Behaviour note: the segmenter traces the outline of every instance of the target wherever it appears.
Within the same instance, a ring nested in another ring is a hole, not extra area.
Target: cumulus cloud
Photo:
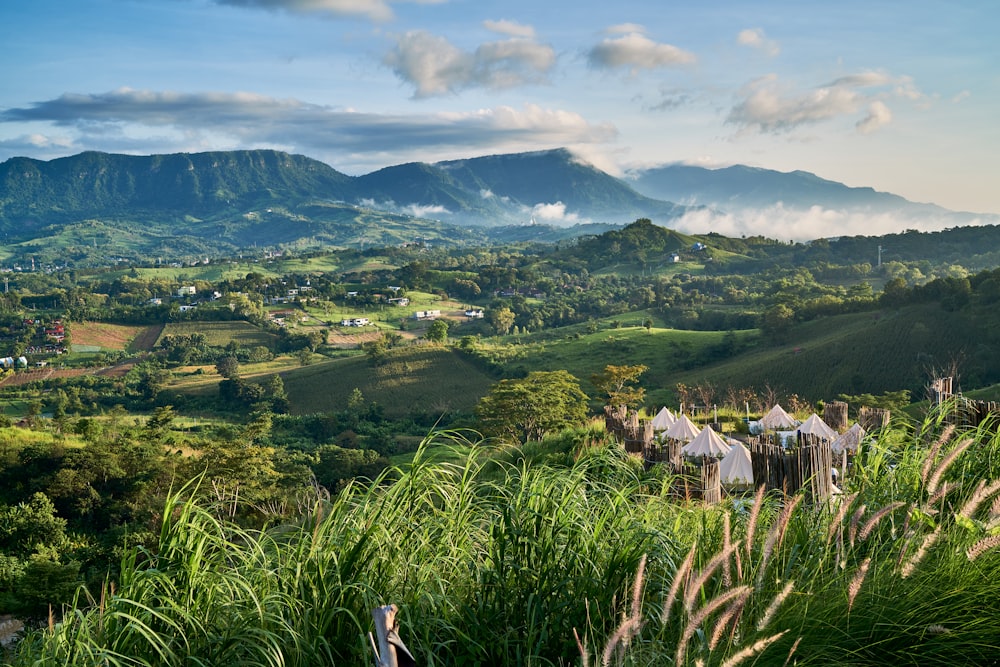
[[[588,61],[592,67],[602,69],[628,68],[634,74],[643,69],[655,69],[663,67],[683,66],[692,64],[697,60],[693,54],[670,44],[656,42],[650,39],[640,30],[641,26],[628,25],[615,28],[633,28],[630,32],[625,33],[618,37],[609,37],[592,47],[588,54]]]
[[[522,24],[515,21],[501,19],[503,20],[487,20],[483,21],[483,26],[490,31],[514,37],[533,39],[535,36],[535,29],[531,26]]]
[[[777,42],[767,38],[763,30],[759,28],[753,28],[740,31],[737,37],[737,42],[742,45],[756,49],[764,53],[769,56],[774,57],[780,53],[780,48]]]
[[[398,38],[396,45],[383,59],[383,63],[392,69],[399,78],[414,86],[416,98],[453,94],[465,89],[476,87],[498,89],[545,81],[548,73],[555,64],[556,56],[552,47],[538,42],[531,37],[518,36],[505,40],[484,43],[473,52],[463,51],[444,38],[424,31],[410,31]],[[505,22],[503,26],[506,30],[517,29],[524,30],[527,26]]]
[[[328,156],[357,165],[397,163],[409,154],[426,161],[430,154],[453,157],[455,152],[518,150],[608,142],[617,135],[613,125],[592,124],[574,112],[529,105],[519,109],[503,106],[473,111],[431,114],[376,114],[342,110],[292,99],[279,99],[248,93],[185,93],[123,89],[101,94],[68,94],[27,107],[0,110],[0,123],[25,122],[47,122],[77,134],[71,141],[81,149],[107,150],[109,136],[124,145],[135,140],[136,145],[122,148],[125,152],[149,152],[149,135],[160,134],[167,151],[267,147],[302,153],[321,159]]]
[[[913,83],[905,78],[895,79],[885,74],[876,72],[862,72],[846,76],[804,92],[792,91],[773,74],[752,81],[740,90],[739,95],[742,99],[729,112],[727,122],[748,130],[754,129],[768,133],[786,132],[802,126],[857,113],[864,107],[868,107],[869,114],[857,124],[858,130],[870,132],[891,120],[891,113],[879,98],[902,94],[898,90],[914,91]]]
[[[757,209],[750,209],[725,213],[708,209],[700,209],[689,211],[679,219],[671,222],[670,227],[687,234],[703,234],[714,232],[730,237],[751,236],[756,235],[787,241],[806,241],[837,236],[874,236],[896,233],[901,229],[915,229],[919,231],[937,231],[955,226],[953,219],[932,216],[917,218],[889,213],[875,214],[829,209],[819,206],[813,206],[807,209],[787,208],[780,203],[776,206]],[[972,224],[984,224],[978,221]]]
[[[876,100],[870,104],[868,115],[856,124],[857,130],[864,134],[870,133],[887,124],[892,120],[892,114],[889,108],[883,102]]]
[[[361,18],[377,21],[384,21],[392,19],[394,15],[390,5],[400,0],[212,0],[217,4],[258,9],[287,11],[293,13],[326,15],[332,17]],[[411,0],[423,4],[438,4],[448,0]]]
[[[532,219],[540,219],[552,223],[576,223],[580,221],[579,216],[575,213],[568,213],[566,205],[563,202],[559,201],[554,203],[538,203],[533,206],[531,210]]]

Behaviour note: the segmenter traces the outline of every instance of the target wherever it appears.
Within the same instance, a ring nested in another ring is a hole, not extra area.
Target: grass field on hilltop
[[[196,321],[186,322],[170,323],[165,326],[160,338],[167,335],[180,335],[189,336],[195,333],[204,334],[208,345],[223,347],[231,341],[236,341],[240,346],[250,347],[263,345],[270,347],[278,339],[275,335],[247,322],[241,321],[206,322]]]
[[[432,413],[463,412],[471,410],[495,380],[453,351],[442,347],[418,346],[391,351],[386,363],[373,367],[365,357],[349,358],[291,369],[281,375],[295,413],[305,414],[346,408],[348,399],[355,388],[359,389],[367,403],[375,402],[382,407],[387,417],[402,417],[414,412]]]
[[[159,331],[160,325],[150,326],[136,326],[106,323],[102,322],[73,322],[70,326],[72,344],[98,348],[102,350],[136,350],[147,349],[145,339],[151,330]]]

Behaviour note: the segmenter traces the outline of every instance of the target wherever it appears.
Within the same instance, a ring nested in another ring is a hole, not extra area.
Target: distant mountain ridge
[[[967,212],[955,212],[931,203],[916,203],[894,194],[877,191],[869,187],[852,187],[803,171],[784,172],[742,165],[714,169],[682,164],[673,164],[630,172],[625,180],[639,192],[651,197],[734,212],[749,209],[762,209],[780,205],[792,209],[806,209],[816,206],[826,209],[855,211],[872,214],[891,213],[920,217],[936,216],[954,218],[956,224],[966,224],[985,215]]]
[[[767,206],[843,208],[869,212],[898,211],[914,217],[934,215],[960,225],[972,223],[971,214],[954,213],[933,205],[912,203],[900,197],[866,188],[853,188],[803,172],[784,173],[739,166],[716,170],[676,165],[650,169],[619,179],[577,159],[569,150],[552,150],[390,166],[362,176],[349,176],[318,160],[273,150],[249,150],[141,156],[89,152],[49,161],[15,157],[0,164],[0,235],[6,256],[92,257],[125,257],[230,254],[243,248],[292,244],[302,247],[378,245],[422,240],[450,243],[509,238],[566,238],[647,218],[666,228],[690,212],[720,213]],[[537,222],[537,233],[511,232],[511,227]],[[549,234],[544,227],[563,228]]]

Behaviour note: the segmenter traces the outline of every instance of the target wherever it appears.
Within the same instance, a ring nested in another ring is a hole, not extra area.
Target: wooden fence
[[[755,439],[748,444],[755,485],[763,485],[770,490],[780,490],[788,496],[804,489],[809,500],[815,501],[827,498],[832,494],[832,452],[829,442],[806,435],[799,445],[790,450],[785,450],[779,445]]]

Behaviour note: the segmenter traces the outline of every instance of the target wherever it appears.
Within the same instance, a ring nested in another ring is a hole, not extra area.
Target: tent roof
[[[740,441],[734,441],[729,452],[724,457],[720,463],[720,479],[723,484],[731,484],[750,485],[754,484],[752,466],[750,453]]]
[[[797,427],[798,422],[785,411],[780,405],[776,404],[760,421],[761,425],[768,430],[777,430]]]
[[[828,426],[818,415],[814,413],[796,429],[800,433],[812,435],[825,439],[831,442],[836,439],[838,435],[835,430]]]
[[[665,407],[663,407],[652,420],[653,429],[657,431],[662,431],[668,429],[676,421],[676,417]]]
[[[861,440],[865,437],[866,433],[864,429],[856,422],[854,425],[832,442],[831,447],[833,453],[839,454],[845,449],[850,452],[857,452],[859,448]]]
[[[730,447],[712,428],[706,427],[692,440],[681,449],[682,453],[688,456],[696,456],[700,457],[711,456],[723,456],[729,453]]]
[[[665,435],[668,438],[676,440],[691,441],[699,434],[699,430],[694,424],[686,415],[682,414],[673,425],[668,428]]]

